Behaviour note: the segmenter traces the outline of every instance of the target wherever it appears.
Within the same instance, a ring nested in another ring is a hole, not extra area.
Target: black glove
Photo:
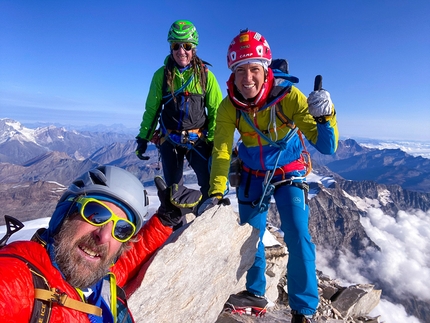
[[[148,141],[139,137],[136,137],[137,147],[135,152],[137,157],[141,160],[148,160],[150,156],[146,156],[142,155],[146,152],[147,149]]]
[[[212,150],[214,146],[213,140],[209,141],[211,140],[206,140],[206,142],[211,151],[212,151]]]
[[[223,198],[222,195],[218,195],[210,197],[204,201],[201,205],[198,210],[198,216],[199,216],[204,213],[204,212],[217,205],[229,205],[231,204],[229,198]]]
[[[157,192],[160,202],[160,206],[157,212],[159,218],[163,225],[173,227],[179,224],[184,216],[189,213],[194,213],[197,206],[201,199],[201,191],[190,189],[182,185],[174,184],[170,187],[167,187],[164,181],[161,177],[157,177],[154,179],[158,192]]]

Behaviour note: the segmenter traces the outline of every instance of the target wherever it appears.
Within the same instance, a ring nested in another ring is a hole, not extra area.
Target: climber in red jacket
[[[50,220],[48,229],[39,229],[30,241],[16,241],[0,249],[0,316],[3,322],[93,322],[126,322],[131,323],[135,321],[127,307],[125,294],[122,288],[131,283],[141,267],[167,239],[172,232],[172,227],[180,222],[184,214],[191,212],[201,199],[201,192],[177,185],[166,187],[164,181],[159,177],[155,179],[160,200],[160,206],[156,214],[146,221],[149,201],[142,183],[132,174],[120,168],[111,166],[100,166],[84,174],[73,182],[60,199]]]

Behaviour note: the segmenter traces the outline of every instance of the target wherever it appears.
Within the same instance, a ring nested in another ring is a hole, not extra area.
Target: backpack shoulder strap
[[[162,100],[160,104],[160,107],[167,102],[171,100],[171,98],[170,94],[172,94],[167,91],[167,66],[164,66],[163,80],[162,85]],[[208,67],[206,66],[212,66],[211,64],[207,62],[202,60],[203,66],[206,76],[206,85],[207,83]],[[175,91],[175,94],[180,93],[191,81],[193,77],[191,77],[180,89]],[[205,96],[206,92],[202,94]]]
[[[238,109],[236,109],[236,128],[239,129],[239,124],[241,115],[241,111]]]
[[[275,108],[276,113],[277,117],[281,120],[281,122],[287,126],[291,129],[294,129],[296,126],[293,121],[286,116],[282,110],[282,106],[280,102],[277,102]]]
[[[52,307],[52,303],[47,300],[42,300],[36,298],[34,302],[33,309],[31,316],[30,323],[45,323],[49,322]],[[36,266],[23,257],[13,254],[0,254],[0,257],[6,257],[19,259],[25,263],[29,269],[31,273],[33,278],[33,282],[35,290],[40,289],[49,290],[50,288],[47,280]]]
[[[102,311],[99,307],[69,298],[66,294],[60,292],[55,288],[50,288],[49,284],[46,278],[36,266],[23,257],[13,254],[0,254],[1,257],[7,257],[19,259],[25,263],[29,269],[33,277],[34,291],[35,298],[30,323],[45,323],[49,322],[53,302],[63,306],[89,314],[100,316],[102,316]]]
[[[203,94],[205,97],[206,93],[208,78],[208,70],[209,72],[208,66],[212,66],[211,64],[203,60],[202,61],[206,77],[205,78],[206,82],[205,87],[205,89]]]
[[[163,78],[162,87],[162,98],[163,98],[168,94],[167,91],[167,70],[165,65],[164,68]],[[162,100],[163,102],[163,99]]]
[[[282,124],[284,124],[290,128],[290,129],[294,129],[296,126],[292,120],[286,116],[282,110],[282,107],[280,102],[279,102],[277,103],[276,104],[275,110],[276,112],[276,116],[281,120]],[[238,109],[236,109],[236,128],[239,129],[239,125],[241,114],[242,114],[240,110]]]

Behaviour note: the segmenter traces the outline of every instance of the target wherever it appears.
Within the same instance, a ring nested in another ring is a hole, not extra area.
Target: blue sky
[[[226,83],[230,73],[226,65],[226,51],[230,42],[240,29],[247,28],[260,32],[269,41],[274,58],[287,58],[290,65],[290,73],[301,80],[297,86],[307,95],[312,90],[314,75],[323,74],[323,87],[330,91],[337,110],[341,137],[430,141],[430,1],[364,0],[242,1],[227,0],[178,2],[162,0],[152,2],[144,1],[67,1],[0,0],[0,117],[10,117],[22,123],[46,122],[79,125],[112,124],[121,123],[138,131],[152,74],[162,65],[168,52],[167,33],[172,22],[178,19],[189,19],[196,25],[200,36],[198,55],[210,63],[225,95]]]

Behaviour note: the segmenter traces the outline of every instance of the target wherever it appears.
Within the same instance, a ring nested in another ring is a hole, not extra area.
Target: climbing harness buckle
[[[184,130],[181,133],[180,142],[183,144],[187,144],[189,140],[188,137],[189,139],[188,132]]]

